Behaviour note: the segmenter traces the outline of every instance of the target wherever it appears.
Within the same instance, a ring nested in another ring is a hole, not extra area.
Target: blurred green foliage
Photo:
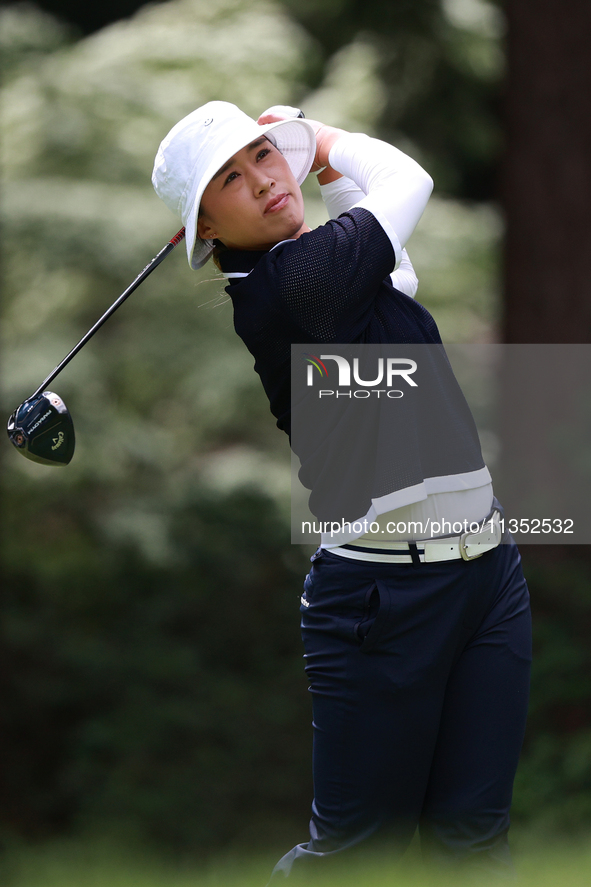
[[[532,598],[534,633],[534,660],[529,718],[525,746],[515,785],[512,817],[515,822],[527,823],[538,838],[550,842],[559,837],[567,838],[588,833],[591,822],[591,652],[589,645],[591,626],[591,563],[582,556],[581,545],[569,558],[564,550],[550,548],[542,553],[523,545],[522,556]]]
[[[302,838],[310,803],[310,713],[300,652],[298,601],[309,552],[289,544],[289,453],[287,441],[276,429],[247,351],[235,335],[223,283],[210,265],[197,275],[188,271],[183,244],[138,290],[53,384],[73,413],[78,441],[73,463],[62,471],[31,464],[5,446],[3,464],[1,649],[0,824],[6,839],[96,831],[127,840],[210,853],[220,846],[289,846]],[[350,128],[380,133],[387,107],[400,107],[401,145],[420,159],[438,155],[437,144],[420,141],[420,129],[401,128],[415,102],[445,101],[432,86],[437,66],[426,62],[465,50],[462,79],[474,85],[464,102],[477,102],[481,83],[468,61],[481,48],[494,59],[499,39],[473,16],[490,5],[481,2],[401,4],[393,31],[403,67],[397,92],[384,74],[384,51],[356,4],[334,3],[344,30],[327,41],[336,18],[325,3],[325,32],[314,31],[308,19],[281,5],[260,0],[170,0],[77,42],[60,24],[27,4],[0,9],[2,64],[3,405],[6,415],[25,398],[181,225],[152,193],[149,179],[157,144],[175,121],[212,97],[233,101],[255,116],[271,103],[303,104],[308,114]],[[564,830],[590,821],[588,660],[582,627],[589,621],[588,576],[582,568],[560,574],[560,596],[551,570],[533,578],[538,598],[549,610],[538,618],[538,653],[531,732],[517,789],[516,818],[524,823],[549,816]],[[487,341],[496,336],[499,216],[493,205],[435,196],[409,248],[421,281],[420,298],[434,312],[447,341]],[[321,224],[325,213],[311,181],[305,187],[309,224]],[[414,63],[427,73],[416,83],[406,69]],[[453,180],[453,163],[441,176]]]
[[[348,56],[351,46],[361,42],[372,49],[382,90],[377,127],[380,136],[399,144],[401,133],[420,148],[426,166],[434,177],[439,191],[465,199],[489,200],[497,194],[497,166],[503,142],[499,115],[504,69],[503,39],[506,26],[501,4],[489,0],[320,0],[281,0],[316,40],[323,63],[308,67],[308,83],[316,88],[326,75],[326,65]]]
[[[311,788],[306,777],[290,785],[293,772],[309,774],[308,707],[300,661],[298,625],[300,559],[287,550],[276,511],[260,493],[244,491],[216,498],[196,486],[168,516],[177,553],[165,567],[150,560],[123,533],[109,541],[98,526],[90,503],[103,495],[100,485],[82,486],[44,496],[33,481],[7,492],[24,504],[13,526],[5,531],[6,583],[3,602],[2,733],[3,740],[2,817],[6,831],[38,836],[72,827],[84,831],[99,827],[117,836],[140,837],[174,847],[212,847],[235,840],[247,846],[262,828],[271,839],[283,837],[295,810],[306,816]]]
[[[121,847],[112,842],[96,839],[92,841],[62,840],[34,846],[13,847],[5,859],[2,883],[8,887],[133,887],[261,887],[268,878],[275,859],[270,855],[228,853],[208,861],[155,853],[153,849]],[[402,862],[393,863],[388,854],[373,853],[330,872],[318,873],[313,883],[319,887],[391,887],[470,887],[498,883],[480,873],[475,880],[474,872],[458,870],[431,872],[412,848]],[[554,887],[565,882],[571,887],[587,887],[591,870],[591,855],[588,844],[572,841],[558,845],[551,850],[538,843],[520,855],[517,865],[519,883],[525,887]]]
[[[209,269],[199,278],[189,272],[182,245],[100,332],[55,383],[74,416],[78,442],[74,463],[61,473],[5,453],[3,531],[3,709],[2,823],[5,831],[36,836],[109,822],[114,832],[140,834],[173,846],[214,846],[267,825],[270,833],[285,831],[294,807],[307,815],[310,787],[304,779],[289,790],[291,810],[283,811],[290,765],[308,773],[309,742],[299,743],[309,721],[299,645],[297,609],[305,556],[287,544],[289,455],[287,443],[275,429],[247,352],[234,334],[222,282]],[[3,91],[4,407],[8,414],[33,388],[181,225],[154,196],[148,177],[159,140],[179,117],[210,97],[237,100],[253,113],[272,102],[291,99],[308,41],[303,31],[267,3],[180,1],[142,10],[133,23],[123,22],[80,42],[56,44],[57,24],[28,7],[3,9],[2,40],[23,45],[5,74]],[[261,65],[257,43],[266,34],[276,38]]]

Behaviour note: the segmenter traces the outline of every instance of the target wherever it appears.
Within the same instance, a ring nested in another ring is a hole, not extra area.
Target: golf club
[[[75,446],[74,428],[71,416],[63,400],[47,387],[107,320],[128,297],[184,238],[185,232],[184,226],[151,261],[94,325],[47,377],[33,394],[14,411],[8,420],[7,431],[9,438],[15,447],[27,458],[35,462],[47,465],[66,465],[71,461]]]

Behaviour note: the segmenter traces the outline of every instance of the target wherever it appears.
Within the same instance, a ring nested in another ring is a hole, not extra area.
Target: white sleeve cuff
[[[418,279],[406,249],[403,248],[399,267],[390,276],[393,286],[398,290],[404,293],[409,297],[414,298],[418,289]]]

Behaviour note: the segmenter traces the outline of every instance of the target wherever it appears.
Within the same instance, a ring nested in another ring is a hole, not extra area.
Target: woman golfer
[[[311,876],[332,858],[342,859],[376,841],[404,850],[418,826],[424,855],[437,861],[473,865],[505,878],[512,874],[507,838],[512,787],[525,728],[531,647],[528,593],[515,543],[500,532],[498,507],[469,412],[460,398],[437,397],[439,434],[432,436],[408,397],[404,424],[380,441],[381,453],[393,452],[365,514],[372,526],[347,530],[338,538],[324,535],[305,582],[301,608],[306,667],[313,698],[314,738],[314,796],[309,840],[293,848],[276,865],[270,882]],[[304,342],[320,355],[331,345],[428,345],[443,354],[435,321],[414,298],[417,280],[404,248],[433,190],[431,178],[410,158],[384,142],[301,119],[294,109],[271,109],[255,122],[230,103],[212,101],[181,120],[161,143],[152,178],[157,193],[184,222],[189,262],[197,270],[213,252],[233,301],[235,328],[252,354],[279,428],[291,432],[290,345]],[[312,231],[306,224],[300,184],[310,170],[316,171],[331,220]],[[341,491],[355,490],[368,457],[333,449]],[[314,453],[305,453],[302,466],[313,473]],[[450,534],[448,527],[460,524],[469,531]],[[322,456],[322,471],[329,466],[330,450]]]

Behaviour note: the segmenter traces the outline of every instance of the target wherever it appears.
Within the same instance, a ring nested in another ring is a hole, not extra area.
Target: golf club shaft
[[[47,377],[28,400],[31,400],[40,395],[106,321],[129,296],[184,238],[185,234],[184,226],[151,261],[94,325]]]

